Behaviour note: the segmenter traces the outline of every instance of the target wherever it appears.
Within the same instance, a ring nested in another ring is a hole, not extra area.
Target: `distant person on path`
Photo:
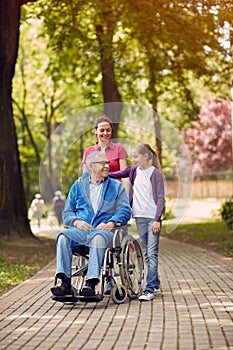
[[[63,196],[61,191],[56,191],[53,200],[53,209],[58,221],[59,226],[61,226],[63,221],[62,217],[62,213],[64,209],[65,205],[65,200]]]
[[[36,217],[35,218],[39,229],[41,225],[41,220],[44,215],[46,214],[46,210],[45,203],[40,193],[36,193],[38,194],[35,194],[35,198],[32,200],[29,211],[31,219],[32,217]]]
[[[148,269],[146,280],[146,286],[144,292],[139,298],[140,301],[144,301],[151,300],[160,293],[160,281],[158,275],[158,260],[160,233],[162,217],[164,211],[165,205],[164,182],[163,177],[159,169],[159,165],[155,151],[147,144],[140,144],[134,148],[133,157],[135,166],[129,166],[124,170],[113,173],[109,173],[109,177],[120,178],[129,177],[131,185],[130,190],[130,201],[132,208],[132,214],[136,221],[137,228],[143,247],[145,259]]]
[[[63,214],[64,223],[68,228],[58,234],[56,242],[57,248],[56,273],[56,277],[61,280],[61,284],[51,288],[52,294],[56,296],[73,295],[73,291],[71,284],[72,246],[79,244],[89,246],[89,258],[88,269],[86,277],[86,284],[83,288],[81,293],[85,296],[95,296],[95,286],[99,283],[100,273],[103,262],[106,247],[111,242],[113,235],[112,229],[115,227],[116,223],[127,223],[131,216],[131,208],[123,184],[119,181],[112,179],[108,176],[109,168],[109,162],[105,155],[104,151],[94,151],[88,155],[86,160],[89,172],[85,172],[82,177],[82,181],[76,181],[72,186],[69,192]]]

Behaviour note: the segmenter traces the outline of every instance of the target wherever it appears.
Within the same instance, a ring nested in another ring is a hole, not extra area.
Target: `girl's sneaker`
[[[139,297],[139,301],[149,301],[154,299],[155,297],[154,293],[152,293],[148,291],[144,291],[142,295]]]
[[[154,296],[159,296],[161,293],[159,287],[157,290],[155,287],[154,292]]]

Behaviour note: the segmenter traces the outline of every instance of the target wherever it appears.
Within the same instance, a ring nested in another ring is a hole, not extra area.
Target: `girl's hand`
[[[152,225],[152,232],[155,236],[160,230],[160,222],[154,222]]]

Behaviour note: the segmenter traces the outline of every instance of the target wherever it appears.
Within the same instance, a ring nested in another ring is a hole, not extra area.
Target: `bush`
[[[173,215],[172,209],[167,209],[166,207],[165,213],[163,217],[163,220],[167,220],[175,218],[174,213]]]
[[[233,197],[227,200],[227,201],[223,203],[221,207],[220,212],[221,215],[223,220],[225,221],[228,228],[228,229],[233,230]]]

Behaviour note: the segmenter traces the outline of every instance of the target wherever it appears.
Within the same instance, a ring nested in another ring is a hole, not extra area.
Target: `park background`
[[[177,198],[179,191],[179,175],[176,171],[179,155],[176,148],[167,150],[167,145],[163,143],[163,121],[169,122],[183,139],[189,151],[192,167],[192,199],[202,198],[206,200],[218,198],[222,203],[231,198],[233,185],[232,146],[232,89],[233,73],[232,66],[233,50],[232,1],[207,0],[189,2],[185,1],[80,1],[76,0],[26,1],[1,0],[0,57],[1,140],[0,153],[0,234],[4,242],[9,242],[9,238],[23,242],[35,239],[28,218],[28,208],[35,193],[40,191],[40,173],[41,169],[48,185],[46,193],[48,199],[46,204],[49,210],[54,192],[60,188],[66,196],[70,186],[79,174],[83,149],[94,142],[93,125],[95,117],[91,112],[93,106],[103,106],[102,111],[114,120],[114,140],[126,139],[134,143],[142,139],[143,133],[127,130],[125,126],[140,122],[141,110],[146,110],[154,129],[146,141],[157,149],[166,181],[166,192],[168,207]],[[63,125],[73,118],[79,121],[72,127],[77,129],[78,137],[59,164],[54,159],[54,150],[58,146],[52,136]],[[221,220],[221,215],[216,215],[220,223],[219,237],[227,236],[227,242],[232,239],[232,233]],[[45,147],[48,151],[47,168],[42,167]],[[58,170],[62,166],[61,177],[54,176]],[[142,116],[142,128],[146,126]],[[127,106],[129,113],[123,113]],[[171,143],[176,142],[171,135]],[[212,233],[217,238],[216,229]],[[9,252],[4,245],[5,252]]]

